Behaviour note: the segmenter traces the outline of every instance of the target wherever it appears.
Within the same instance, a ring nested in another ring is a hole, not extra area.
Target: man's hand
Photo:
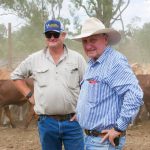
[[[115,138],[120,136],[121,134],[121,132],[118,132],[113,129],[109,129],[111,130],[103,130],[102,133],[106,133],[106,134],[103,138],[101,142],[102,143],[107,139],[109,139],[110,143],[115,147],[116,146],[114,142],[114,140]]]
[[[69,120],[72,121],[76,121],[77,120],[76,115],[76,114]]]

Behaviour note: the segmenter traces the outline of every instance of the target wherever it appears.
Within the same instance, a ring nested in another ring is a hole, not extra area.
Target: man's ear
[[[108,41],[108,35],[106,34],[104,34],[105,40]]]
[[[108,39],[109,41],[108,36],[107,34],[104,34],[105,42],[106,40],[106,46],[108,43]]]
[[[63,38],[65,38],[67,34],[66,32],[63,32],[61,33]]]

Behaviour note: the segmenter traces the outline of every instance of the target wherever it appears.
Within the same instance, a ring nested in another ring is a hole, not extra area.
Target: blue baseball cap
[[[52,20],[48,20],[45,24],[44,29],[44,33],[49,32],[47,31],[52,31],[59,32],[59,33],[64,30],[62,26],[60,21],[53,19]]]

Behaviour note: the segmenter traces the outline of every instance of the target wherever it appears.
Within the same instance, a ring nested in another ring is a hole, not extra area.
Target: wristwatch
[[[31,91],[24,97],[28,99],[32,97],[33,93]]]

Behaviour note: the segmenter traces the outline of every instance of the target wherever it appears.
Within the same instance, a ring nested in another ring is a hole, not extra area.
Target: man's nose
[[[85,46],[86,49],[89,50],[93,47],[92,46],[90,43],[87,43]]]

